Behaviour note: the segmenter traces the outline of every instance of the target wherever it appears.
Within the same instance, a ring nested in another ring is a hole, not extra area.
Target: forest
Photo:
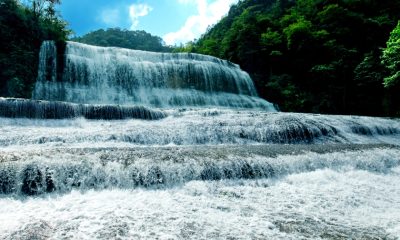
[[[30,97],[37,75],[38,64],[40,47],[43,41],[49,39],[54,40],[61,45],[67,40],[70,32],[67,28],[67,23],[58,17],[54,6],[60,2],[56,0],[38,1],[33,1],[29,7],[21,4],[18,0],[0,0],[0,96],[7,97]]]
[[[260,96],[276,104],[283,111],[382,116],[400,116],[400,30],[400,2],[387,0],[242,0],[237,4],[232,6],[228,15],[215,25],[209,27],[208,31],[198,39],[183,46],[165,46],[161,38],[142,31],[132,31],[117,29],[97,30],[72,40],[100,46],[114,46],[134,49],[164,52],[191,52],[211,55],[237,63],[253,77]],[[0,96],[23,97],[29,98],[36,78],[40,45],[43,40],[54,40],[61,45],[67,40],[71,33],[65,21],[56,13],[55,6],[61,2],[53,0],[36,0],[30,5],[23,5],[15,0],[0,0]]]
[[[99,30],[93,31],[81,37],[76,37],[71,39],[71,41],[74,41],[92,45],[107,47],[119,47],[131,49],[148,51],[163,52],[171,52],[173,48],[165,45],[161,37],[154,36],[142,30],[136,31],[131,31],[118,28],[110,28],[105,30],[101,29]]]
[[[285,0],[244,0],[233,6],[227,16],[209,30],[197,41],[189,43],[179,50],[213,55],[236,63],[250,73],[257,86],[260,96],[278,104],[281,110],[286,111],[343,114],[353,114],[387,116],[399,115],[400,109],[400,27],[398,23],[400,16],[400,1],[382,0],[299,0],[295,1]]]

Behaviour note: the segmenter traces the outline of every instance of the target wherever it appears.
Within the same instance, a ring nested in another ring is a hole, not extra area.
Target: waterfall
[[[130,106],[108,105],[99,105],[77,104],[64,102],[50,101],[39,101],[23,99],[4,98],[0,98],[0,117],[15,118],[51,119],[57,119],[80,118],[103,120],[139,119],[150,120],[157,120],[166,117],[165,113],[159,110],[151,109],[141,106]]]
[[[276,111],[272,104],[258,97],[253,83],[249,75],[240,69],[238,65],[214,57],[190,53],[158,53],[109,47],[97,47],[74,42],[67,42],[65,53],[65,62],[61,79],[57,79],[57,54],[55,43],[50,41],[45,41],[41,47],[39,71],[37,83],[33,93],[33,98],[40,100],[63,101],[79,103],[102,104],[142,105],[154,107],[212,106],[216,106],[240,108],[257,108],[269,111]]]
[[[258,97],[251,78],[235,64],[213,57],[188,53],[155,53],[115,48],[96,47],[69,41],[62,57],[54,42],[46,41],[41,46],[38,77],[32,99],[0,98],[0,239],[237,239],[317,239],[321,238],[396,239],[400,234],[400,189],[400,119],[388,118],[276,112],[272,104]]]
[[[273,178],[279,178],[289,174],[313,171],[326,168],[333,169],[340,169],[348,167],[374,172],[387,173],[392,169],[400,166],[400,150],[387,145],[353,147],[349,145],[341,145],[336,148],[343,151],[350,150],[354,152],[336,154],[332,153],[333,148],[327,146],[318,148],[299,146],[294,146],[278,149],[264,145],[265,146],[227,147],[182,147],[114,149],[69,149],[45,150],[30,150],[18,155],[18,161],[15,161],[16,156],[7,152],[0,152],[3,156],[4,163],[0,165],[0,194],[37,195],[56,191],[61,193],[65,193],[75,189],[87,190],[91,189],[120,188],[126,189],[137,188],[150,188],[171,187],[195,180],[250,179]],[[385,148],[384,153],[376,153],[377,148]],[[302,154],[302,150],[307,150],[311,153]],[[360,157],[361,154],[370,158]],[[280,153],[279,157],[273,156]]]
[[[114,118],[111,110],[102,114],[93,110],[86,112],[78,106],[60,105],[67,111],[56,111],[52,103],[43,103],[42,111],[29,113],[30,105],[12,108],[7,111],[9,117],[16,117],[18,113],[31,115],[18,115],[37,119],[0,118],[0,130],[13,129],[13,131],[3,131],[0,137],[0,145],[4,147],[17,147],[26,148],[32,146],[49,147],[53,146],[64,147],[116,147],[157,146],[176,145],[180,146],[207,145],[228,145],[291,144],[332,144],[336,143],[355,144],[374,144],[383,143],[400,145],[400,121],[388,119],[365,117],[316,115],[296,113],[270,113],[259,111],[209,110],[205,109],[160,111],[140,108],[132,112],[135,119],[128,119],[117,121],[106,121],[102,120],[92,121],[80,118],[75,119],[73,114],[85,114],[90,119],[124,119],[117,113]],[[22,103],[11,101],[16,106],[21,106]],[[56,114],[71,114],[66,117],[61,116]],[[48,119],[40,119],[42,114]],[[73,118],[60,121],[61,118]],[[141,119],[154,120],[156,121],[145,121]],[[0,100],[0,113],[2,108]],[[46,112],[46,108],[52,110]],[[91,109],[90,105],[86,108]]]

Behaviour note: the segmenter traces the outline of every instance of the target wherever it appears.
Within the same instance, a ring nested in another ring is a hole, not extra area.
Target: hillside
[[[0,96],[7,97],[23,97],[30,98],[34,84],[36,80],[39,62],[39,54],[40,46],[44,40],[56,40],[61,46],[67,38],[69,32],[66,28],[66,23],[55,14],[55,6],[56,1],[41,1],[46,3],[45,7],[40,9],[32,7],[31,5],[23,5],[20,1],[14,0],[0,0]]]
[[[134,31],[124,30],[117,28],[110,28],[106,30],[101,29],[88,33],[81,37],[72,38],[71,40],[92,45],[107,47],[113,46],[114,47],[119,47],[131,49],[150,51],[161,52],[169,52],[173,49],[166,47],[163,41],[160,37],[152,35],[144,31]]]
[[[382,51],[400,17],[400,2],[388,0],[341,0],[337,1],[313,0],[300,0],[296,1],[284,0],[242,0],[236,5],[232,6],[229,14],[200,38],[197,42],[186,45],[181,51],[188,51],[212,55],[240,64],[242,68],[250,73],[255,81],[260,95],[265,98],[278,104],[282,110],[325,113],[376,115],[392,115],[399,114],[399,84],[384,89],[383,80],[387,74],[386,64],[381,64]]]

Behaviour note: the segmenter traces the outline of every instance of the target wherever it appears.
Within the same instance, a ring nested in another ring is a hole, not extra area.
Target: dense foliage
[[[386,0],[242,0],[231,8],[230,13],[217,24],[209,29],[198,41],[189,43],[185,46],[174,50],[196,52],[220,57],[239,64],[252,75],[261,96],[279,105],[282,110],[289,111],[373,115],[400,115],[400,23],[400,1]],[[0,0],[0,96],[29,97],[36,78],[40,45],[43,40],[56,40],[61,47],[69,33],[63,20],[57,17],[55,6],[60,0],[30,0],[30,5],[23,5],[17,0]],[[173,49],[165,46],[161,38],[142,31],[129,31],[116,28],[96,31],[72,40],[85,43],[102,46],[113,46],[143,50],[167,52]]]
[[[27,97],[31,96],[32,89],[37,76],[39,53],[40,46],[43,40],[54,40],[61,43],[66,40],[69,33],[66,29],[66,24],[56,16],[55,5],[60,2],[55,0],[33,0],[29,6],[23,5],[18,0],[0,0],[0,96]]]
[[[109,47],[109,46],[140,50],[162,52],[169,52],[173,49],[166,47],[163,41],[160,37],[152,35],[144,31],[136,31],[122,30],[118,28],[111,28],[106,30],[101,29],[96,31],[91,32],[81,37],[70,39],[73,41],[99,46]]]
[[[213,27],[195,43],[190,43],[180,50],[208,54],[227,59],[239,64],[252,75],[261,96],[279,105],[282,110],[289,111],[374,115],[389,115],[399,114],[400,95],[395,85],[390,89],[384,89],[383,78],[388,86],[392,83],[398,83],[399,65],[399,27],[394,30],[390,39],[382,61],[382,50],[400,18],[400,1],[386,0],[261,0],[243,0],[231,7],[229,14]],[[389,66],[389,78],[387,75],[385,66]]]
[[[383,52],[383,59],[382,63],[386,66],[389,71],[389,76],[388,76],[384,79],[384,83],[386,87],[391,87],[398,86],[400,83],[400,21],[397,26],[392,32],[388,42],[387,43],[387,47]]]

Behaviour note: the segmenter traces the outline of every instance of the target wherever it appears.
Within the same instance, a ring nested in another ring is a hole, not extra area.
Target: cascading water
[[[0,99],[0,239],[237,239],[397,239],[400,234],[400,190],[397,184],[400,180],[400,123],[398,119],[277,112],[271,104],[257,97],[252,80],[237,65],[212,57],[194,54],[177,54],[153,53],[115,48],[103,48],[68,42],[63,63],[53,42],[47,40],[41,47],[38,78],[32,99]]]
[[[240,108],[258,108],[270,111],[275,111],[274,107],[268,102],[257,97],[256,91],[250,76],[236,65],[210,56],[188,53],[157,53],[116,48],[110,48],[98,47],[72,42],[67,43],[65,55],[65,64],[61,79],[57,79],[56,62],[57,54],[54,42],[49,41],[42,44],[40,58],[39,77],[33,95],[33,99],[48,100],[53,100],[82,103],[109,104],[132,104],[156,107],[212,106],[222,106]]]

